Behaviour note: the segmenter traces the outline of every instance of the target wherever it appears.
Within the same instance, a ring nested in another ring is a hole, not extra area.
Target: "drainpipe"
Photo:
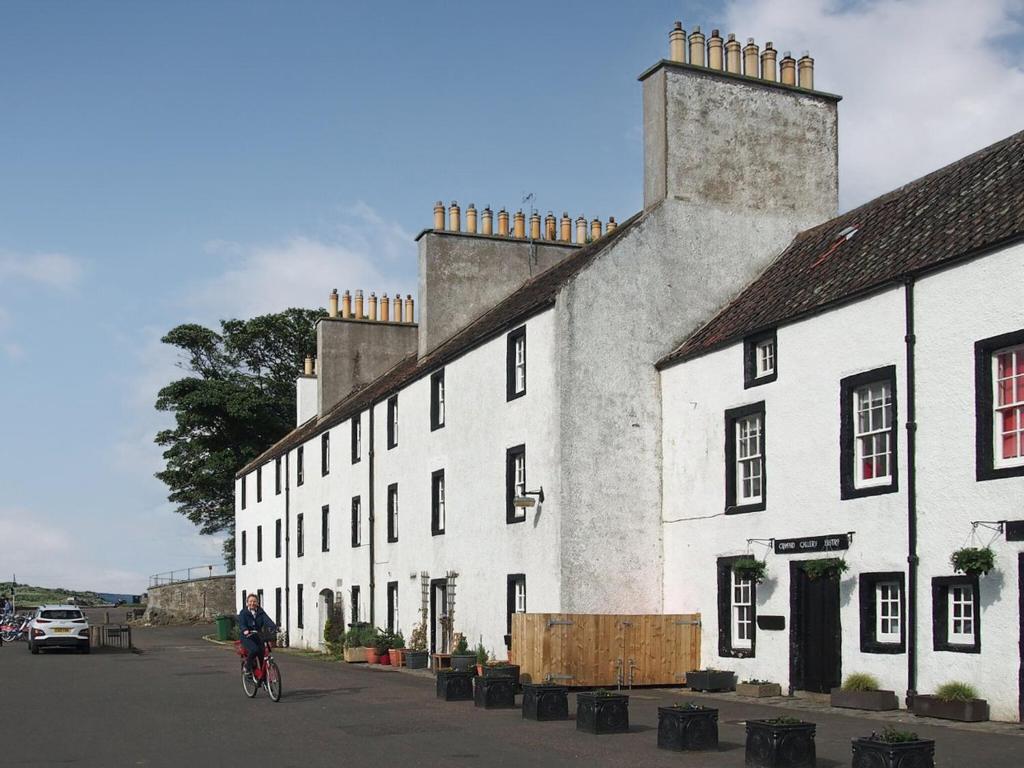
[[[374,405],[371,401],[369,412],[369,431],[368,470],[368,509],[369,531],[369,574],[370,578],[369,589],[370,600],[369,609],[370,627],[376,626],[375,617],[375,523],[374,468],[375,457],[374,444]]]
[[[907,387],[907,451],[908,455],[907,486],[908,551],[907,650],[907,680],[906,703],[908,709],[912,706],[916,691],[917,655],[917,596],[918,577],[916,482],[916,409],[914,303],[914,278],[907,278],[905,285],[905,332]]]
[[[290,452],[286,451],[285,456],[285,608],[286,646],[290,646],[290,494],[289,471],[290,464],[289,460]]]

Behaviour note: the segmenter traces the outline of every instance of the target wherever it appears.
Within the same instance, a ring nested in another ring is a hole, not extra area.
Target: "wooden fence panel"
[[[683,682],[686,672],[700,667],[700,614],[645,615],[573,614],[520,614],[513,615],[511,661],[519,665],[523,682],[553,682],[576,686],[655,685],[679,684]]]

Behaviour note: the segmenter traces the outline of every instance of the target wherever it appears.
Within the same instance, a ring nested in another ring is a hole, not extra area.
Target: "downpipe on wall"
[[[368,508],[369,542],[369,618],[371,627],[376,627],[375,616],[375,497],[374,493],[375,457],[374,445],[375,441],[374,428],[374,405],[371,401],[369,409],[369,438],[368,461]]]
[[[286,647],[290,646],[290,522],[290,464],[289,460],[290,452],[286,450],[285,455],[285,643]]]
[[[907,444],[908,464],[907,479],[908,565],[907,596],[907,686],[905,703],[909,710],[912,706],[916,691],[917,655],[917,586],[918,578],[916,486],[916,395],[914,297],[914,278],[908,278],[905,283],[905,332],[907,395]]]

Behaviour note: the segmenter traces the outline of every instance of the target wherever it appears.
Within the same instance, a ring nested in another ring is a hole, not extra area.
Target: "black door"
[[[791,684],[795,689],[816,692],[827,692],[841,684],[841,637],[839,580],[823,577],[810,580],[799,562],[791,562]]]

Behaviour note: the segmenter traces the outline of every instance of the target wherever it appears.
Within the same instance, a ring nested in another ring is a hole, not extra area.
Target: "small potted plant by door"
[[[878,680],[872,675],[865,673],[853,673],[846,678],[841,687],[833,688],[830,695],[832,706],[837,707],[879,711],[895,710],[899,708],[898,700],[894,691],[888,690],[880,690]]]
[[[734,691],[736,683],[736,676],[732,671],[716,669],[709,667],[702,670],[694,670],[686,673],[686,684],[691,690],[700,691]]]
[[[377,635],[377,640],[375,646],[378,657],[378,663],[382,665],[391,665],[389,651],[393,641],[392,634],[386,630],[382,630],[378,628]]]
[[[459,671],[473,671],[476,660],[476,654],[469,651],[468,643],[464,635],[460,634],[456,636],[455,644],[451,656],[451,669]]]
[[[781,717],[765,720],[746,720],[745,764],[747,768],[814,768],[816,764],[815,724],[788,717]]]
[[[369,664],[379,664],[378,644],[379,638],[377,630],[367,627],[363,632],[362,641],[366,648],[366,662]]]
[[[392,646],[389,650],[390,661],[393,666],[399,667],[404,664],[404,657],[406,650],[404,636],[400,630],[393,633],[392,638]]]
[[[474,700],[475,706],[488,709],[497,708],[515,708],[515,694],[514,683],[511,677],[489,676],[478,675],[474,679]]]
[[[989,719],[989,707],[986,700],[978,698],[976,690],[967,683],[953,681],[941,685],[934,695],[917,694],[913,700],[912,710],[915,715],[970,722],[985,721]]]
[[[781,696],[781,688],[780,684],[758,679],[748,679],[736,685],[736,693],[739,695],[759,698],[777,696]]]
[[[658,729],[657,746],[661,749],[680,751],[712,750],[718,748],[718,710],[692,703],[676,703],[671,706],[658,708]]]
[[[426,623],[424,617],[420,623],[415,626],[410,636],[409,643],[404,655],[405,659],[406,667],[410,669],[426,669],[429,655],[426,649],[427,644]]]
[[[854,766],[871,766],[871,768],[902,768],[907,765],[916,768],[934,768],[934,760],[935,744],[933,740],[919,739],[916,733],[901,731],[887,727],[879,734],[873,733],[868,737],[859,737],[852,740],[852,762]]]
[[[564,686],[545,684],[523,684],[522,713],[523,718],[538,721],[568,720],[568,688]]]
[[[612,691],[599,689],[594,691],[577,693],[577,702],[576,729],[594,734],[621,733],[629,731],[628,706],[630,696]]]

